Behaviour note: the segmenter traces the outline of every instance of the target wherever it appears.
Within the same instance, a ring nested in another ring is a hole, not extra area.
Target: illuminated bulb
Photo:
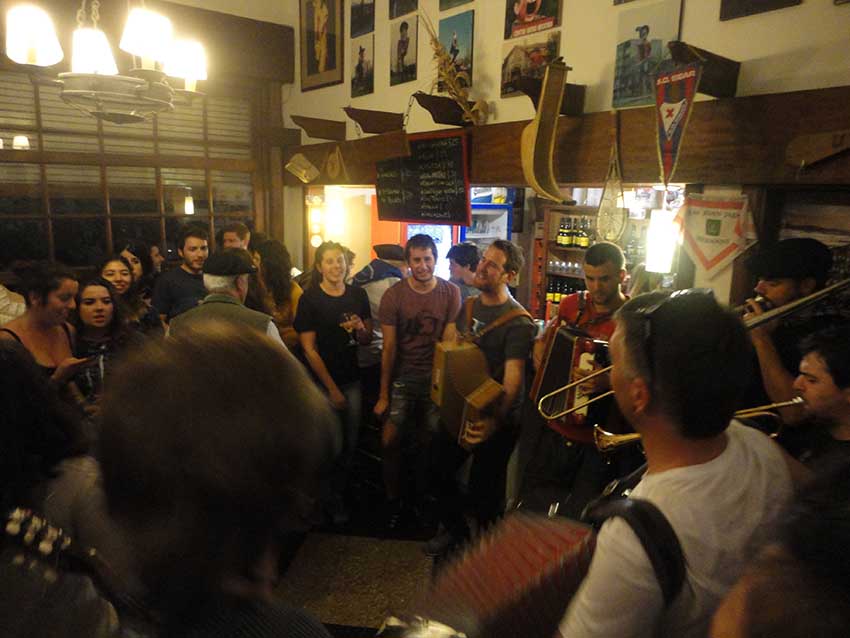
[[[321,208],[315,207],[311,207],[309,210],[309,220],[311,224],[321,224],[322,220],[323,212]]]
[[[310,240],[311,246],[315,248],[319,247],[322,244],[323,240],[320,234],[315,234],[311,236]]]
[[[321,224],[316,223],[311,225],[311,233],[317,234],[321,233]]]
[[[120,41],[120,49],[142,59],[142,69],[155,69],[155,62],[165,62],[171,49],[173,38],[173,30],[171,22],[167,17],[150,10],[138,7],[131,10]]]
[[[20,150],[30,150],[30,145],[28,137],[24,135],[15,135],[13,139],[13,149]]]
[[[194,208],[193,195],[186,195],[184,201],[184,215],[194,215],[195,211]]]
[[[199,42],[188,40],[175,40],[172,46],[164,67],[164,72],[170,76],[184,79],[184,88],[188,91],[195,91],[197,81],[207,79],[207,64],[205,50]]]
[[[646,257],[646,271],[657,273],[671,273],[675,252],[679,241],[679,225],[674,222],[677,212],[663,209],[654,209],[651,214],[647,236]]]
[[[43,9],[30,5],[21,5],[11,8],[6,15],[6,55],[16,63],[47,67],[56,64],[63,59],[64,54],[58,40],[52,20]]]
[[[118,70],[108,41],[104,32],[95,28],[79,28],[74,31],[73,38],[71,71],[75,73],[110,75],[118,75]]]

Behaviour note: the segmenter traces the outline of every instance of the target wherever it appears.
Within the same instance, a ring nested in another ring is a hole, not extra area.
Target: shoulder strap
[[[482,329],[475,335],[471,335],[473,307],[476,297],[470,297],[465,301],[466,325],[466,333],[469,335],[468,340],[473,342],[479,340],[487,333],[501,326],[506,324],[516,318],[524,316],[533,322],[533,318],[529,312],[523,308],[515,308],[501,315]]]
[[[647,500],[632,498],[621,498],[599,504],[586,514],[589,521],[598,524],[611,517],[620,517],[632,528],[639,540],[653,568],[663,595],[665,607],[670,606],[682,588],[686,572],[686,561],[676,534],[666,517],[656,506]]]
[[[465,326],[465,333],[471,333],[473,320],[474,305],[476,297],[472,296],[467,298],[464,302]]]
[[[5,332],[11,335],[17,342],[22,344],[23,343],[21,339],[15,332],[10,329],[6,328],[0,328],[0,332]]]

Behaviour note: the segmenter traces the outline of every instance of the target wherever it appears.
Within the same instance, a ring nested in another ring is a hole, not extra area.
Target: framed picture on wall
[[[375,0],[351,0],[351,17],[350,22],[351,28],[351,38],[355,38],[374,31],[375,19]]]
[[[618,108],[648,105],[654,103],[654,75],[671,70],[674,65],[667,44],[670,40],[678,39],[681,0],[662,0],[651,4],[641,4],[632,9],[624,10],[618,16],[617,43],[612,106]]]
[[[473,75],[473,51],[474,29],[474,11],[470,10],[450,17],[441,19],[439,23],[439,40],[449,54],[457,71],[466,73],[469,78],[469,84],[462,79],[458,80],[462,86],[470,86]],[[443,86],[439,86],[439,90],[444,90]]]
[[[543,79],[547,65],[560,55],[560,31],[558,30],[503,43],[500,97],[517,96],[522,95],[513,83],[522,78],[530,78]]]
[[[374,92],[374,33],[351,39],[352,64],[351,79],[351,94],[352,98],[370,94]]]
[[[721,21],[733,19],[797,5],[801,5],[802,0],[721,0],[720,17]]]
[[[390,23],[390,87],[415,80],[417,75],[417,40],[418,16],[410,15]]]
[[[468,3],[473,0],[439,0],[439,7],[440,11],[448,10]]]
[[[560,24],[562,0],[538,0],[534,1],[522,0],[505,0],[505,14],[504,35],[505,39],[529,35],[534,33],[552,28]]]
[[[418,0],[389,0],[389,15],[390,19],[394,19],[403,15],[416,11],[418,8]]]
[[[299,40],[300,48],[301,91],[307,91],[331,85],[342,83],[344,79],[343,51],[344,41],[343,16],[343,0],[299,0],[300,8]]]

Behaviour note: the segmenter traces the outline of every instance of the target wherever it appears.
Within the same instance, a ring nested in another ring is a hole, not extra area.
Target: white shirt
[[[712,616],[721,599],[739,577],[746,563],[771,532],[793,492],[789,470],[778,446],[762,433],[733,421],[727,430],[728,444],[719,456],[704,464],[678,468],[645,476],[631,494],[654,503],[667,518],[676,533],[685,555],[687,570],[682,590],[669,609],[664,610],[662,594],[652,567],[637,537],[626,522],[613,518],[602,526],[588,574],[572,601],[559,628],[564,638],[607,637],[621,638],[665,636],[688,638],[705,637]]]

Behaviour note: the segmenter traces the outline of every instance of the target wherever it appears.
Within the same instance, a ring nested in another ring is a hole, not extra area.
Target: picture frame
[[[561,40],[561,30],[554,30],[515,40],[503,41],[500,92],[501,97],[519,96],[524,95],[515,87],[515,82],[523,78],[544,79],[546,66],[560,55]]]
[[[720,20],[724,21],[748,16],[802,4],[802,0],[721,0],[720,15]]]
[[[390,33],[390,43],[389,57],[390,63],[389,76],[389,85],[394,86],[416,80],[417,74],[418,28],[418,15],[409,15],[389,23]]]
[[[416,11],[418,10],[418,0],[389,0],[389,19],[392,20]]]
[[[342,83],[344,79],[344,21],[343,0],[299,0],[300,10],[299,31],[301,86],[302,92]]]
[[[669,41],[679,39],[681,0],[659,0],[653,3],[643,4],[619,12],[617,27],[617,45],[615,57],[612,108],[646,106],[654,103],[654,76],[659,73],[670,71],[675,65],[667,45]]]
[[[351,58],[352,62],[351,75],[351,97],[355,98],[374,93],[374,32],[360,37],[351,39]]]
[[[472,2],[472,0],[439,0],[439,10],[444,11],[449,10],[462,5]]]
[[[474,10],[469,10],[440,20],[438,30],[438,38],[452,59],[457,71],[464,72],[468,75],[469,79],[468,83],[461,79],[459,81],[462,86],[470,86],[473,76]],[[438,90],[445,91],[441,82]]]
[[[539,0],[533,3],[511,0],[505,0],[505,11],[504,34],[505,39],[528,36],[533,34],[560,26],[562,13],[562,0]]]
[[[350,35],[352,39],[374,32],[375,27],[375,0],[351,0],[350,7],[350,19],[349,21],[351,33]]]

